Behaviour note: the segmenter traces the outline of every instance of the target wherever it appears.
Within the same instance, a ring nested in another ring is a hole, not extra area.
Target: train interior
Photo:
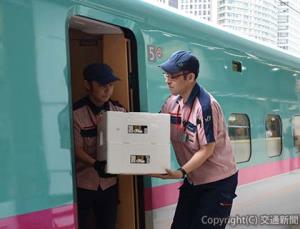
[[[99,63],[105,63],[111,66],[114,72],[121,80],[116,82],[112,99],[120,102],[129,111],[138,111],[137,90],[136,86],[137,77],[129,81],[129,77],[133,77],[135,72],[137,72],[135,58],[136,54],[135,41],[133,34],[128,30],[102,22],[78,16],[75,16],[70,19],[69,26],[69,49],[70,57],[72,102],[74,103],[85,95],[82,71],[87,64],[98,62]],[[119,175],[119,202],[117,224],[117,228],[128,229],[138,228],[142,222],[139,216],[139,210],[142,203],[142,195],[138,195],[139,191],[139,178],[134,176],[124,175]],[[91,229],[95,227],[91,224]],[[91,220],[93,216],[91,213]]]

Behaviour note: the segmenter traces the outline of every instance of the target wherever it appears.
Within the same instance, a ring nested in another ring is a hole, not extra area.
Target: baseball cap
[[[115,76],[110,66],[106,64],[98,63],[92,63],[94,64],[89,64],[89,65],[85,67],[84,72],[83,70],[84,79],[88,81],[95,81],[102,85],[105,85],[112,82],[119,80],[119,78]]]
[[[199,72],[199,62],[197,58],[189,51],[180,50],[173,53],[168,60],[161,64],[159,67],[161,67],[165,72],[169,73],[174,74],[178,73],[182,71],[186,71],[194,73],[197,76]]]

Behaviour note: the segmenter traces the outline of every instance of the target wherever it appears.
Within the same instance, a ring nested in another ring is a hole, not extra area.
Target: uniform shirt
[[[121,105],[116,102],[110,101],[106,102],[102,107],[98,107],[93,104],[88,97],[84,97],[73,105],[73,113],[74,139],[75,147],[82,147],[87,154],[96,160],[97,150],[97,125],[101,120],[103,112],[108,110],[113,111],[127,111]],[[97,173],[95,169],[91,166],[84,163],[78,160],[76,164],[77,180],[77,187],[90,190],[96,190],[100,184],[101,189],[104,190],[117,183],[117,177],[107,178],[100,178]]]
[[[237,169],[232,150],[223,114],[219,104],[212,95],[211,95],[196,83],[186,103],[183,103],[183,99],[179,96],[170,96],[163,106],[161,112],[171,114],[171,141],[178,161],[181,167],[182,166],[191,159],[194,154],[203,146],[209,143],[215,143],[215,147],[212,156],[207,159],[200,167],[188,174],[188,179],[190,183],[196,185],[208,183],[220,180],[228,177],[237,172]]]

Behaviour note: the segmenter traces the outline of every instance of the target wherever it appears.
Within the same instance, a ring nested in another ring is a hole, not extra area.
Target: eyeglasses
[[[184,76],[188,74],[190,72],[181,72],[177,74],[172,74],[164,72],[163,75],[165,79],[174,80],[183,75]]]

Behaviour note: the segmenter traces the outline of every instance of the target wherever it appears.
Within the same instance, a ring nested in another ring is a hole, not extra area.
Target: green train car
[[[114,97],[127,107],[128,111],[158,112],[169,93],[158,65],[167,59],[175,50],[190,50],[200,58],[200,75],[197,80],[216,97],[222,106],[227,122],[232,144],[239,167],[239,185],[231,219],[228,226],[257,226],[261,224],[293,225],[298,223],[300,183],[300,58],[280,50],[187,17],[174,10],[159,8],[147,1],[117,0],[0,0],[0,7],[0,151],[0,228],[23,229],[77,228],[76,202],[72,124],[72,104],[85,93],[82,84],[82,69],[88,63],[97,61],[110,64],[115,72],[122,80],[116,84]],[[176,204],[180,181],[155,179],[150,177],[120,175],[119,195],[120,199],[117,228],[128,229],[169,229]],[[176,160],[172,153],[172,167],[177,168]],[[247,221],[239,221],[236,217],[244,217]],[[288,216],[288,222],[282,220]]]

